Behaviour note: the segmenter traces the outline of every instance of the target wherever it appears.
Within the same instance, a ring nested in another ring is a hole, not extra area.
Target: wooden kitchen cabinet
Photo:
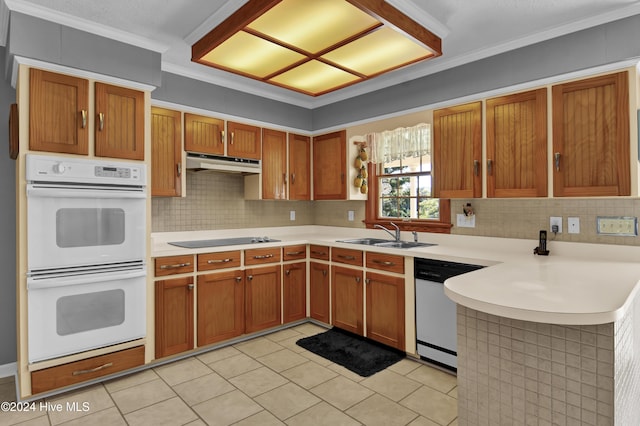
[[[288,323],[306,318],[306,280],[307,276],[306,271],[306,261],[283,265],[284,276],[283,277],[283,323]]]
[[[194,290],[193,277],[177,278],[155,281],[155,355],[157,359],[189,350],[194,348],[194,319],[193,315],[194,303]]]
[[[262,129],[262,148],[263,152],[262,159],[262,199],[267,199],[282,200],[287,199],[287,137],[285,132],[268,129]]]
[[[358,269],[354,269],[337,266],[332,266],[331,293],[331,310],[332,324],[337,327],[360,335],[364,335],[363,306],[363,292],[362,271]]]
[[[102,83],[95,83],[95,108],[96,112],[95,133],[95,155],[101,157],[110,157],[137,160],[144,160],[144,116],[145,112],[144,93],[140,91]]]
[[[345,130],[323,135],[313,137],[313,198],[316,200],[345,200],[347,195],[346,174],[346,132]]]
[[[434,198],[469,198],[482,196],[482,105],[480,101],[468,104],[441,109],[434,110],[433,175]]]
[[[235,250],[233,251],[220,252],[201,254],[197,254],[197,266],[198,271],[206,271],[240,267],[241,261],[241,250]]]
[[[244,272],[239,270],[201,275],[197,277],[197,345],[202,346],[239,336],[244,333],[244,297],[245,282],[244,277]]]
[[[185,121],[184,139],[185,151],[216,155],[224,155],[224,120],[194,114],[184,113]]]
[[[486,100],[486,143],[487,157],[486,168],[488,197],[547,197],[547,88],[543,88]]]
[[[182,255],[170,256],[155,258],[155,277],[173,275],[192,272],[194,271],[193,255]]]
[[[260,160],[262,155],[261,146],[261,131],[260,127],[229,121],[227,124],[227,131],[228,135],[227,144],[227,155],[231,157],[235,157],[252,159],[256,159]]]
[[[281,267],[279,264],[265,267],[245,269],[245,331],[249,333],[276,326],[281,324],[281,314],[282,310],[281,293]]]
[[[617,196],[630,195],[629,97],[628,90],[628,72],[616,73],[552,86],[553,120],[553,184],[554,196]]]
[[[405,350],[405,278],[370,272],[366,273],[366,321],[367,337],[400,350]]]
[[[180,197],[182,190],[182,125],[182,112],[163,108],[151,107],[151,152],[152,156],[151,173],[151,196],[169,196]]]
[[[280,262],[281,258],[281,247],[270,247],[268,248],[261,248],[255,249],[245,250],[245,265],[256,265]]]
[[[314,259],[324,260],[328,261],[329,259],[330,248],[326,246],[316,245],[311,244],[310,247],[309,251],[310,253],[310,257]]]
[[[329,324],[330,322],[330,307],[329,268],[328,264],[311,261],[309,267],[310,271],[309,286],[310,311],[309,316],[314,319]]]
[[[89,86],[88,80],[31,68],[30,72],[29,115],[29,149],[33,150],[84,155],[88,155],[88,144],[89,128],[88,124]]]
[[[288,137],[289,151],[289,200],[311,200],[311,195],[310,163],[311,149],[310,137],[296,134],[290,133]]]
[[[307,255],[306,250],[306,246],[307,245],[303,244],[298,245],[286,246],[282,248],[282,256],[284,261],[299,260],[306,259]]]
[[[331,247],[331,260],[334,262],[344,263],[356,266],[363,266],[363,252],[360,250],[348,249],[336,247]]]

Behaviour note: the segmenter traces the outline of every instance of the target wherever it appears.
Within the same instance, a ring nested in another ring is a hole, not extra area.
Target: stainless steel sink
[[[337,240],[337,242],[341,242],[354,244],[369,245],[375,245],[383,243],[395,242],[391,240],[380,239],[374,238],[356,238],[358,239],[353,239]]]
[[[425,243],[406,241],[389,241],[391,242],[378,243],[374,245],[379,247],[400,248],[405,248],[426,247],[436,245],[429,243]]]
[[[436,244],[405,241],[397,241],[381,239],[373,238],[356,238],[358,239],[353,239],[337,240],[337,242],[341,242],[354,244],[367,245],[379,247],[402,248],[426,247],[435,245]]]

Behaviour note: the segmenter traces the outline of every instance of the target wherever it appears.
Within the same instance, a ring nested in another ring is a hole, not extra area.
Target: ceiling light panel
[[[353,36],[381,25],[381,23],[373,17],[343,0],[284,0],[247,26],[252,30],[259,32],[288,45],[293,46],[310,53],[317,53],[341,42]]]
[[[296,89],[312,95],[317,95],[341,87],[352,84],[362,79],[357,76],[341,70],[316,60],[312,60],[277,76],[269,80],[274,83]]]
[[[348,69],[371,77],[384,71],[400,67],[432,56],[432,52],[403,35],[389,28],[385,27],[325,54],[322,58]]]
[[[204,56],[202,60],[215,66],[254,76],[259,78],[263,78],[285,67],[289,66],[306,58],[305,56],[289,49],[250,34],[241,30]]]

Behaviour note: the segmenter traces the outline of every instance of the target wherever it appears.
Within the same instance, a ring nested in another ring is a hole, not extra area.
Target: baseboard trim
[[[17,363],[13,362],[15,363],[3,364],[5,365],[0,365],[0,378],[8,377],[13,376],[17,373]]]

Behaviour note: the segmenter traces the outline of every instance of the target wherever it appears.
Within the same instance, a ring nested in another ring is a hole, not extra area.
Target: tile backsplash
[[[248,228],[312,224],[364,228],[365,201],[253,201],[244,199],[244,179],[241,175],[233,174],[188,171],[186,175],[187,181],[187,198],[157,197],[152,198],[152,232]],[[601,198],[597,199],[559,198],[542,198],[538,199],[456,199],[451,201],[452,234],[531,239],[537,239],[539,229],[549,230],[549,216],[563,216],[563,233],[555,235],[549,232],[548,240],[628,245],[640,245],[640,237],[628,237],[602,236],[596,233],[596,216],[627,216],[640,217],[640,200],[636,198]],[[456,214],[462,213],[462,206],[470,202],[475,212],[475,228],[464,228],[456,226]],[[580,234],[567,234],[567,217],[580,217]],[[354,221],[348,221],[348,211],[354,211]],[[290,221],[290,213],[295,210],[295,221]]]

